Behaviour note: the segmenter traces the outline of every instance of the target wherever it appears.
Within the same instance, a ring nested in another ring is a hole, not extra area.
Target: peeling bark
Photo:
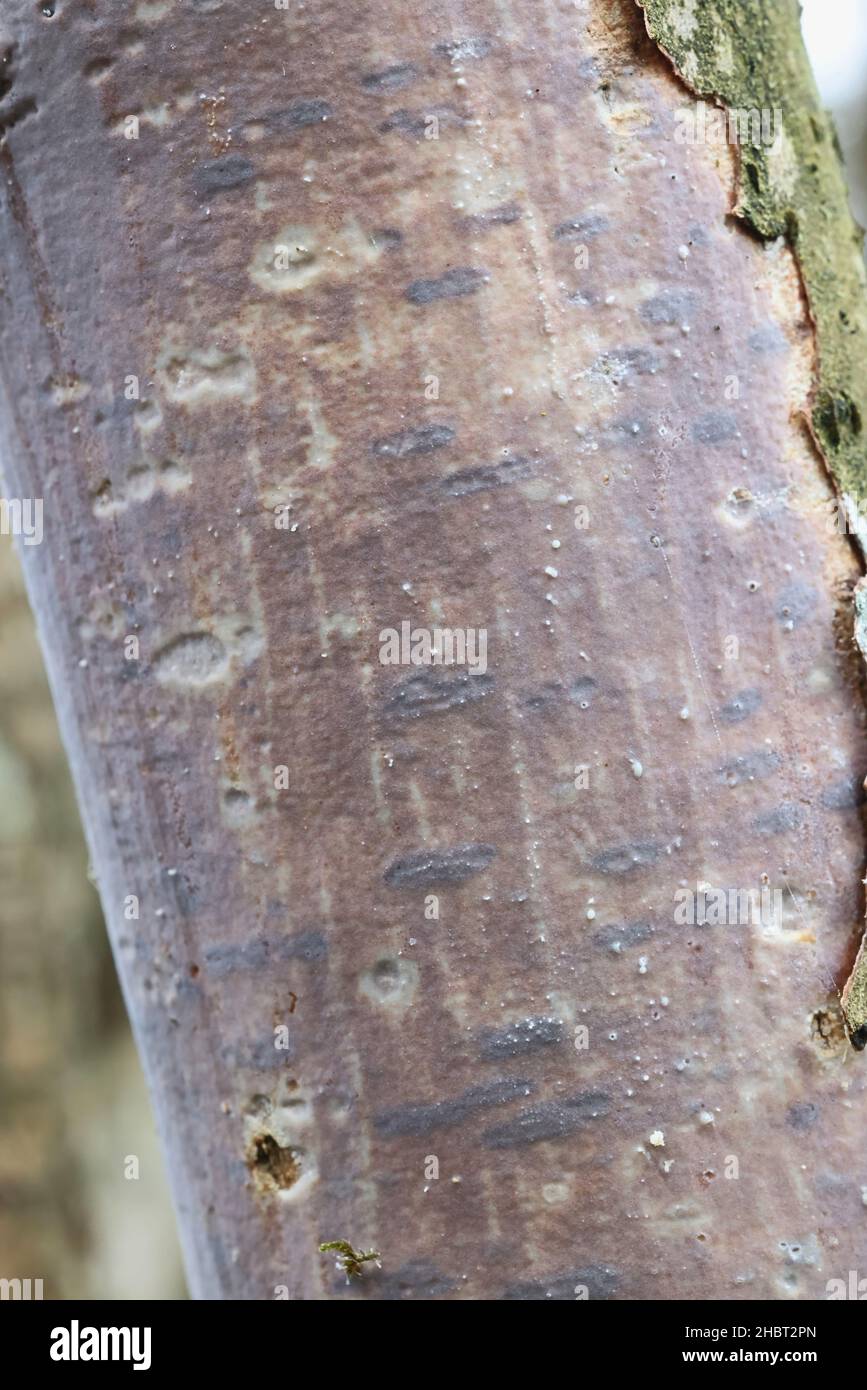
[[[800,7],[791,0],[783,0],[758,12],[743,0],[727,0],[701,9],[691,0],[637,0],[645,12],[647,28],[694,95],[710,95],[718,102],[730,129],[749,129],[751,115],[772,113],[767,140],[757,137],[763,126],[754,127],[752,139],[735,144],[738,176],[733,210],[762,239],[784,237],[798,268],[814,331],[815,353],[809,392],[802,407],[811,437],[839,491],[841,530],[853,535],[863,561],[867,531],[862,513],[867,475],[867,444],[862,433],[867,404],[867,291],[863,254],[863,233],[851,216],[838,142],[831,118],[822,109],[800,38]],[[867,1046],[867,953],[864,938],[840,997],[847,1028],[856,1051]],[[864,579],[856,592],[854,634],[858,648],[867,656],[863,625]]]
[[[21,548],[115,952],[166,1144],[193,1292],[207,1297],[380,1298],[809,1298],[867,1258],[862,1205],[864,1076],[846,1041],[837,994],[858,947],[865,708],[850,616],[860,560],[828,520],[835,493],[803,415],[822,364],[818,323],[791,240],[750,236],[729,216],[738,170],[731,149],[674,140],[684,89],[631,0],[576,6],[438,2],[412,34],[389,5],[280,11],[229,1],[98,13],[84,0],[57,5],[53,19],[16,0],[3,18],[11,83],[2,100],[3,240],[0,397],[7,492],[45,499],[45,544]],[[487,631],[485,674],[381,664],[382,633],[402,625]],[[676,895],[703,885],[783,895],[773,921],[681,924]],[[349,1283],[318,1248],[333,1241],[382,1256]]]

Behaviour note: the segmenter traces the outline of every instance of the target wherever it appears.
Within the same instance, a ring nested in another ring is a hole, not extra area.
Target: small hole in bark
[[[292,1187],[298,1180],[301,1171],[299,1162],[300,1152],[290,1147],[282,1147],[271,1134],[264,1133],[254,1136],[247,1160],[248,1166],[261,1190],[285,1190]]]
[[[850,1040],[854,1048],[859,1051],[864,1050],[867,1045],[867,1024],[863,1024],[851,1034]]]

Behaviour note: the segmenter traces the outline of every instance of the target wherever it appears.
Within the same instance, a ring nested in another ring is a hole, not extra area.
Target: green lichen
[[[778,111],[782,118],[782,136],[776,147],[749,137],[736,145],[739,167],[736,212],[761,239],[786,238],[797,261],[815,326],[818,360],[809,413],[813,436],[839,489],[856,497],[867,496],[867,442],[861,425],[867,416],[867,299],[861,233],[851,215],[839,147],[831,118],[822,109],[802,40],[797,0],[639,0],[649,33],[696,96],[715,100],[730,111]]]

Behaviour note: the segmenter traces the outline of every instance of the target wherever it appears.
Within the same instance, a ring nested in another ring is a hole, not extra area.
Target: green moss
[[[319,1248],[320,1253],[337,1252],[337,1268],[346,1274],[348,1284],[352,1278],[361,1278],[363,1264],[372,1261],[376,1263],[377,1267],[381,1267],[381,1258],[378,1251],[372,1250],[367,1252],[356,1250],[348,1240],[337,1240],[320,1243]]]
[[[867,447],[862,424],[867,415],[867,302],[861,233],[851,216],[837,138],[830,117],[822,110],[802,41],[797,0],[640,0],[649,33],[697,97],[716,99],[729,110],[780,112],[783,134],[777,150],[749,137],[737,146],[739,169],[736,212],[762,240],[785,236],[797,260],[816,329],[818,368],[811,405],[812,432],[840,489],[861,498],[867,495]]]

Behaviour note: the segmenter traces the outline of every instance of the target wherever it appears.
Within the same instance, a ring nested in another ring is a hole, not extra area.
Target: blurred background
[[[88,856],[12,538],[0,535],[0,1277],[44,1279],[44,1298],[174,1298],[186,1296],[173,1218],[146,1091],[118,985],[96,893],[88,878]],[[131,1155],[138,1159],[138,1178],[128,1177]]]
[[[96,894],[88,878],[87,855],[13,542],[0,535],[0,1277],[43,1278],[45,1298],[169,1299],[186,1297],[173,1218],[146,1091],[121,1000]],[[867,0],[803,0],[803,29],[823,100],[835,116],[849,173],[853,210],[862,226],[867,225]],[[132,1156],[138,1159],[138,1178],[127,1177]]]
[[[862,227],[867,227],[867,0],[802,0],[802,30],[820,93],[826,106],[834,115],[848,172],[853,213]]]

